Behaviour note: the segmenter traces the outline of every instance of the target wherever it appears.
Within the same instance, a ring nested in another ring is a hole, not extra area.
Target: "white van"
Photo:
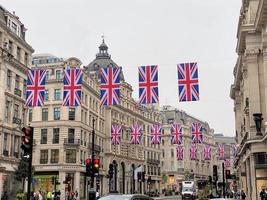
[[[190,199],[191,200],[195,200],[196,198],[196,191],[195,182],[193,181],[183,181],[182,184],[182,200]]]

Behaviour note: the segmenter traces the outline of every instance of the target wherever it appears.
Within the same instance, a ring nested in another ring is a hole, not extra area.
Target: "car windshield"
[[[98,200],[130,200],[131,198],[131,196],[129,195],[110,195],[103,197]]]
[[[191,188],[185,188],[187,187],[183,188],[183,190],[181,191],[186,192],[192,192],[194,190]]]

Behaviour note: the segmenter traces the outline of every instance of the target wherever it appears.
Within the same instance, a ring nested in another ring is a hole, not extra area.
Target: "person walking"
[[[261,193],[260,191],[260,196],[261,200],[266,200],[266,194],[264,189],[262,189]]]
[[[51,191],[47,191],[46,198],[48,200],[52,200],[52,195]]]

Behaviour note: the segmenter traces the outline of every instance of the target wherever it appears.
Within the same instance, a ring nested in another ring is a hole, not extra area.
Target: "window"
[[[17,47],[17,60],[20,60],[21,58],[21,48],[19,47]]]
[[[47,164],[48,162],[48,150],[40,150],[40,164]]]
[[[75,120],[75,108],[69,108],[69,120]]]
[[[14,52],[12,52],[13,50],[13,42],[11,41],[9,41],[8,49],[11,54]]]
[[[8,138],[8,133],[4,133],[4,138],[3,149],[4,151],[8,151],[8,143],[9,145]]]
[[[18,104],[14,104],[14,115],[13,115],[15,118],[19,118],[19,105]]]
[[[17,34],[17,31],[18,27],[16,23],[12,22],[11,24],[11,28],[10,26],[12,32]]]
[[[53,144],[58,144],[59,142],[59,133],[60,129],[58,128],[54,128],[53,131]]]
[[[67,149],[66,152],[66,163],[76,163],[76,150],[74,149]]]
[[[6,100],[6,104],[5,107],[6,105],[5,116],[5,121],[8,122],[9,122],[10,118],[10,101]]]
[[[56,80],[60,80],[61,78],[61,70],[56,70]]]
[[[47,129],[41,129],[41,144],[47,144]]]
[[[165,152],[163,148],[162,150],[162,155],[163,159],[165,155]]]
[[[175,150],[171,149],[171,158],[174,158],[174,151]]]
[[[14,155],[17,159],[18,158],[19,146],[19,136],[15,136],[14,139]]]
[[[11,70],[8,70],[7,73],[7,87],[10,88],[11,86],[11,77],[12,75]]]
[[[49,80],[49,71],[47,69],[45,79],[46,81]]]
[[[15,88],[18,89],[19,89],[19,88],[20,84],[19,86],[20,78],[17,74],[15,77]]]
[[[61,90],[59,89],[55,89],[54,92],[54,100],[61,100]]]
[[[68,143],[74,143],[75,133],[75,129],[69,128],[68,131]]]
[[[29,109],[29,122],[33,121],[32,120],[32,109]]]
[[[47,121],[48,119],[48,108],[43,108],[42,111],[42,121]]]
[[[24,58],[24,63],[27,67],[28,63],[28,53],[25,53]]]
[[[49,99],[49,91],[47,90],[45,90],[44,97],[44,101],[48,101]]]
[[[24,79],[23,82],[23,96],[25,100],[26,98],[26,90],[27,84],[27,80]]]
[[[54,108],[54,120],[60,120],[60,109],[61,108],[58,107]]]
[[[59,149],[51,149],[51,158],[50,163],[58,163],[59,159]]]

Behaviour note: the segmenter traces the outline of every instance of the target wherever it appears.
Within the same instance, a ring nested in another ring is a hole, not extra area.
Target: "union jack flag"
[[[201,123],[195,122],[197,123],[192,123],[192,128],[191,126],[192,134],[192,143],[202,143],[203,140],[202,127]]]
[[[137,124],[133,125],[132,124],[131,131],[131,144],[141,144],[141,126],[140,126]]]
[[[193,144],[192,146],[191,144],[190,151],[190,156],[191,160],[196,160],[197,158],[197,146]]]
[[[223,144],[219,144],[218,147],[218,159],[220,160],[224,160],[224,145]]]
[[[173,124],[171,128],[172,137],[171,140],[172,144],[176,144],[181,145],[182,143],[182,126],[179,124]]]
[[[178,85],[179,97],[179,101],[198,101],[199,99],[199,93],[198,74],[198,70],[197,63],[182,63],[177,65],[178,69]]]
[[[45,70],[38,69],[28,70],[28,74],[27,75],[28,77],[26,91],[26,100],[25,105],[29,107],[43,106],[44,104],[45,85],[45,79],[46,75]]]
[[[232,147],[232,156],[236,157],[237,156],[238,148],[236,144],[234,144],[230,147]]]
[[[122,133],[121,126],[117,125],[112,125],[111,140],[113,145],[119,145],[121,142]]]
[[[81,69],[71,68],[70,69],[66,69],[64,72],[64,81],[63,79],[64,85],[63,102],[63,106],[79,106],[81,103],[81,93],[82,75],[82,71]]]
[[[225,167],[226,169],[230,168],[231,164],[231,163],[230,159],[226,159],[225,162]]]
[[[109,67],[101,69],[101,73],[100,80],[101,80],[100,87],[100,91],[101,105],[115,105],[119,104],[120,100],[120,76],[121,68],[117,67]]]
[[[177,160],[183,160],[183,156],[184,152],[183,147],[182,145],[178,145],[177,148]]]
[[[143,66],[139,67],[139,102],[142,104],[148,104],[155,103],[159,102],[158,91],[158,69],[157,65],[151,65],[149,66]]]
[[[211,158],[211,146],[209,145],[204,145],[203,150],[203,154],[204,160],[210,160]]]
[[[161,125],[157,124],[155,124],[151,126],[151,143],[154,144],[160,144],[161,142],[161,133],[162,129]]]

